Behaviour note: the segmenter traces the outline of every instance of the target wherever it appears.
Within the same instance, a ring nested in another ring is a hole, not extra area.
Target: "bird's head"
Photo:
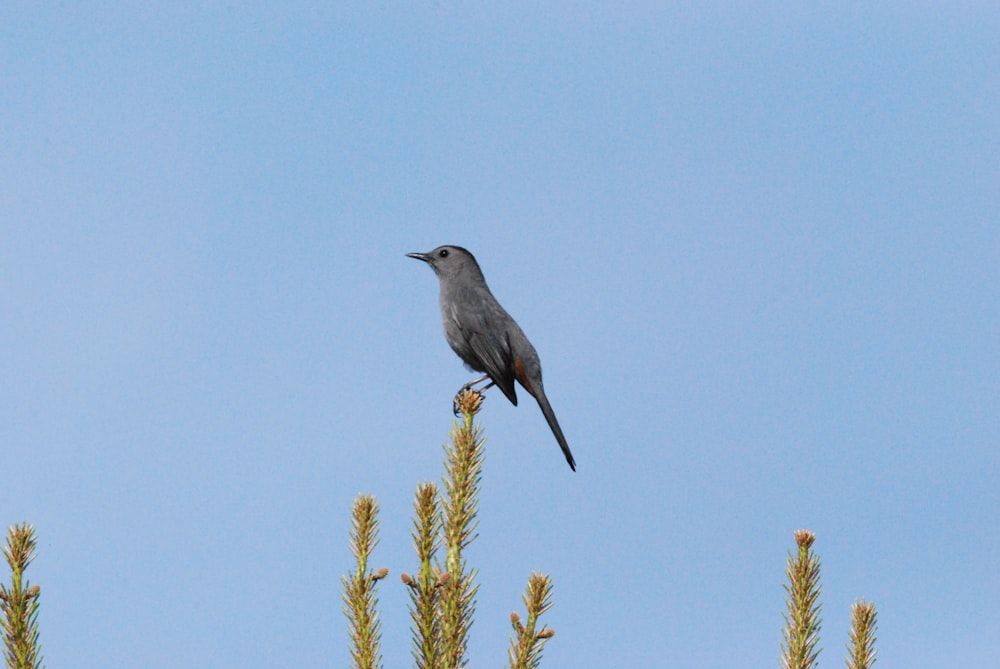
[[[470,252],[459,246],[446,245],[439,247],[428,253],[410,253],[406,256],[427,262],[440,279],[445,279],[455,277],[467,272],[474,272],[481,275],[478,264]]]

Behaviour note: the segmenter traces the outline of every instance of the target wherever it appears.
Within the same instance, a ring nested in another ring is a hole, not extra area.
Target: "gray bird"
[[[457,246],[441,246],[428,253],[411,253],[406,256],[427,262],[438,276],[440,285],[440,303],[445,335],[450,346],[468,367],[485,375],[463,386],[463,390],[489,378],[490,382],[482,391],[496,384],[516,407],[517,399],[514,382],[515,378],[526,391],[534,397],[557,440],[570,467],[575,471],[575,462],[559,424],[544,392],[540,362],[536,351],[519,326],[493,296],[473,255],[465,249]]]

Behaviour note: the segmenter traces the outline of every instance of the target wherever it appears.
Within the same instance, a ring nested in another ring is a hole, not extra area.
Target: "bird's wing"
[[[517,406],[513,354],[507,334],[498,324],[491,323],[483,316],[459,318],[457,313],[453,308],[452,317],[459,327],[465,340],[486,372],[512,403]],[[501,338],[490,333],[503,332]]]
[[[499,347],[495,338],[478,332],[471,332],[468,341],[485,368],[485,371],[513,404],[517,405],[511,349],[505,340]]]

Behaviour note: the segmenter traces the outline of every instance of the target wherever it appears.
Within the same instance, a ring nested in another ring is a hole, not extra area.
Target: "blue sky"
[[[502,664],[513,611],[532,569],[551,573],[556,586],[544,666],[776,667],[782,622],[784,561],[797,528],[812,528],[823,564],[822,665],[841,664],[852,601],[863,596],[879,606],[881,665],[915,667],[978,666],[1000,655],[1000,290],[1000,12],[992,3],[624,4],[512,3],[498,7],[449,3],[121,3],[5,3],[0,10],[0,492],[0,523],[33,522],[41,543],[28,577],[42,586],[41,639],[49,667],[346,666],[348,659],[339,577],[351,567],[347,544],[350,501],[362,491],[382,502],[382,539],[375,561],[393,572],[381,589],[386,667],[409,664],[407,597],[397,575],[414,569],[408,516],[416,483],[439,478],[453,392],[471,377],[441,336],[434,274],[403,254],[452,242],[474,251],[493,290],[539,349],[549,395],[580,467],[571,473],[536,406],[490,393],[481,416],[488,440],[479,537],[468,555],[482,586],[470,654],[476,667]]]

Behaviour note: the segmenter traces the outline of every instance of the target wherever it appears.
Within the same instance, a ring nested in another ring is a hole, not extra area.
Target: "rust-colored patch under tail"
[[[536,393],[531,384],[524,370],[522,359],[517,358],[514,363],[515,371],[515,377],[527,391],[534,397],[536,397]]]

